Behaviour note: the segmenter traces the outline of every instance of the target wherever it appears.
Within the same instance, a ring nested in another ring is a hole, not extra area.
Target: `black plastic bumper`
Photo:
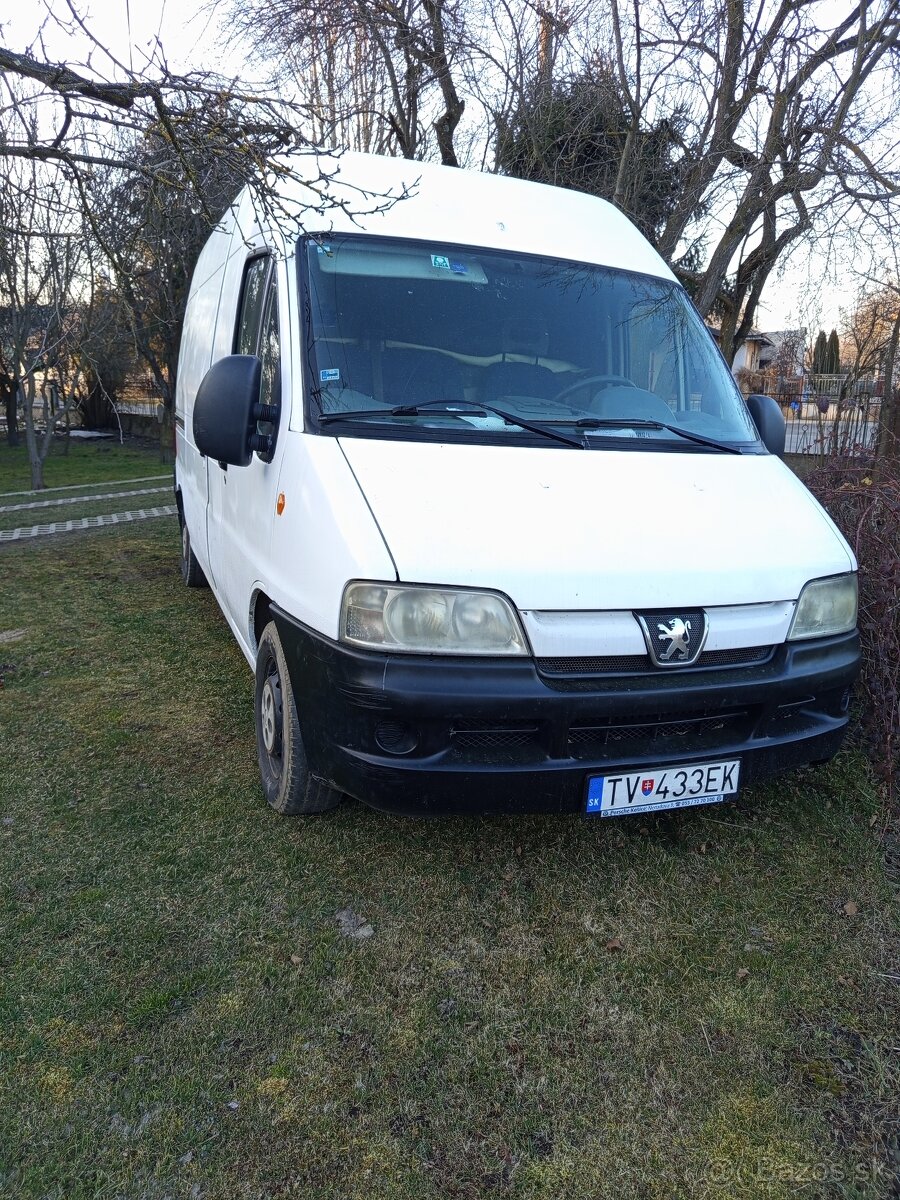
[[[584,811],[587,777],[596,774],[740,757],[742,786],[836,754],[846,729],[850,689],[860,666],[857,634],[777,647],[766,662],[751,666],[561,679],[542,675],[532,659],[472,659],[383,654],[354,650],[316,634],[276,608],[274,614],[287,659],[311,771],[346,793],[379,808],[408,814]]]

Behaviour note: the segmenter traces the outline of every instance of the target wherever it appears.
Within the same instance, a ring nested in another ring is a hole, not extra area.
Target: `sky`
[[[204,0],[79,0],[78,9],[91,31],[126,65],[139,70],[157,39],[161,41],[171,68],[176,71],[205,67],[223,69],[223,50],[217,45],[218,25],[216,17],[203,11],[211,6]],[[47,17],[47,5],[40,0],[22,0],[9,15],[0,20],[8,46],[21,51],[31,43],[43,25],[48,54],[56,58],[83,57],[88,43],[84,37],[66,31]],[[62,18],[66,13],[65,0],[54,0],[53,9]],[[97,57],[98,70],[103,67]]]
[[[226,50],[222,44],[215,0],[79,0],[79,8],[93,34],[125,64],[139,70],[153,53],[157,38],[162,44],[170,69],[176,72],[198,69],[212,69],[230,74],[246,73],[246,64],[236,52]],[[798,250],[783,268],[780,277],[769,280],[757,315],[757,327],[765,331],[804,327],[811,330],[811,339],[819,327],[839,327],[841,310],[852,306],[856,290],[826,274],[823,263],[805,249]],[[22,52],[32,44],[42,26],[48,55],[58,61],[86,61],[88,42],[77,30],[67,31],[47,18],[47,6],[40,0],[20,0],[11,14],[0,19],[0,25],[7,47]],[[110,68],[94,50],[93,62],[99,73],[106,73]],[[65,0],[53,0],[55,13],[66,13]],[[218,0],[218,8],[224,12],[225,0]]]

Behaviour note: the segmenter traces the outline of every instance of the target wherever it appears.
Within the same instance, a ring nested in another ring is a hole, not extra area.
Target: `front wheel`
[[[260,638],[256,661],[255,716],[258,756],[264,793],[272,808],[285,816],[325,812],[340,803],[342,793],[310,774],[302,738],[296,705],[280,638],[274,622],[268,622]]]
[[[190,537],[186,521],[182,520],[181,533],[181,556],[180,567],[182,579],[186,586],[192,588],[208,587],[206,578],[192,549]]]

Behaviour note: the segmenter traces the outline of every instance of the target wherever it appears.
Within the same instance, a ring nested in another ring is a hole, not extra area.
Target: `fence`
[[[807,375],[803,377],[774,377],[770,374],[740,372],[739,383],[745,395],[755,392],[771,395],[780,404],[786,420],[786,452],[794,454],[824,456],[830,455],[857,456],[874,451],[877,445],[884,381],[873,377],[850,380],[845,375]]]
[[[824,456],[836,454],[847,456],[855,456],[874,451],[877,445],[880,415],[882,402],[880,398],[862,396],[857,400],[829,400],[826,396],[815,402],[796,397],[787,398],[776,396],[786,417],[786,451],[790,453]]]
[[[146,377],[133,376],[128,379],[116,404],[117,411],[121,414],[130,414],[138,416],[149,416],[156,417],[158,408],[162,399],[160,391],[152,380]]]

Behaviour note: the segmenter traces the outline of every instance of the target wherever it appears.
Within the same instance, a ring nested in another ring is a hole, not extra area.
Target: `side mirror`
[[[260,398],[261,360],[253,355],[229,355],[213,364],[202,379],[196,395],[193,413],[193,432],[195,444],[202,454],[224,464],[246,466],[250,463],[255,446],[252,440],[256,435],[257,410]]]
[[[785,446],[785,421],[783,413],[775,399],[767,395],[753,394],[746,398],[747,406],[760,437],[769,452],[779,457],[783,457]]]

